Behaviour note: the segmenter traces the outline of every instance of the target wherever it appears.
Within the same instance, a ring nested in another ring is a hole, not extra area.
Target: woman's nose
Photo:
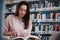
[[[26,12],[22,11],[23,14],[26,14],[24,13]]]

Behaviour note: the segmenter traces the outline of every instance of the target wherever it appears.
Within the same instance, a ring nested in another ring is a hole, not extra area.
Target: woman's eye
[[[25,9],[21,8],[18,10],[26,12],[28,11]]]
[[[23,9],[18,9],[21,11],[23,11]]]

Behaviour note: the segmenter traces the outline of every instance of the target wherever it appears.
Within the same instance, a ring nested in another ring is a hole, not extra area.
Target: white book
[[[34,19],[35,15],[33,14],[31,14],[31,19],[34,20],[35,18]]]
[[[43,34],[43,25],[41,25],[41,34]]]
[[[39,32],[39,26],[35,26],[35,32]]]
[[[42,19],[45,20],[46,18],[46,14],[42,14]]]
[[[53,13],[50,13],[50,19],[53,19]]]
[[[21,38],[23,40],[38,40],[40,39],[36,36],[29,35],[31,36],[23,37],[19,37],[13,38],[13,40]]]
[[[41,14],[37,14],[37,19],[41,19]]]
[[[45,1],[45,8],[49,7],[48,6],[48,1]]]
[[[49,28],[49,29],[50,34],[53,30],[53,25],[50,25]]]
[[[30,35],[31,36],[21,37],[15,37],[13,38],[9,36],[4,36],[2,37],[8,40],[40,40],[40,38],[36,36]]]
[[[43,25],[41,25],[41,31],[43,31]]]

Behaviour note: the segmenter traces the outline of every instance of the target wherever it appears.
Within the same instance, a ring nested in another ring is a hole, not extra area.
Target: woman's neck
[[[19,16],[18,15],[18,19],[22,21],[23,21],[21,17]]]

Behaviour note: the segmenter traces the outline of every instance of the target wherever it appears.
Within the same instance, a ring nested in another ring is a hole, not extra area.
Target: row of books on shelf
[[[18,5],[14,5],[12,6],[6,6],[6,12],[15,12],[16,10],[16,6]]]
[[[53,7],[49,8],[40,8],[35,10],[35,8],[30,9],[30,11],[31,13],[36,12],[47,11],[53,11],[60,10],[60,7]],[[10,6],[6,7],[6,13],[10,13],[8,12],[12,13],[13,11],[13,14],[16,10],[16,6],[17,5],[13,6],[8,7]]]
[[[53,25],[46,25],[42,24],[44,25],[33,26],[32,31],[35,32],[47,33],[49,34],[50,33],[55,32],[59,32],[60,30],[60,25],[55,24]]]
[[[34,22],[42,20],[40,21],[45,21],[43,20],[48,21],[55,21],[53,20],[58,21],[60,21],[57,19],[60,19],[60,13],[38,13],[34,14],[30,14],[30,17],[33,21],[34,19]]]
[[[60,10],[60,0],[59,2],[58,6],[59,5],[58,7],[54,6],[57,4],[55,2],[51,2],[45,1],[46,2],[41,3],[43,2],[35,3],[30,3],[29,7],[30,5],[30,11],[46,11],[46,9],[49,10]],[[16,4],[14,5],[13,5],[9,7],[5,6],[8,8],[6,8],[6,12],[15,12],[16,8]],[[8,0],[11,1],[15,1],[13,0]],[[15,0],[18,1],[19,3],[19,0]]]
[[[58,19],[36,19],[32,20],[33,23],[37,23],[44,22],[60,22],[60,20]]]
[[[51,7],[49,8],[36,8],[38,9],[32,8],[31,7],[30,12],[36,12],[47,11],[53,11],[60,10],[60,7]]]
[[[54,7],[56,5],[54,4],[58,4],[56,2],[52,2],[46,1],[46,0],[42,2],[40,0],[37,4],[37,2],[34,3],[34,1],[38,1],[36,0],[24,0],[27,1],[33,1],[33,4],[31,2],[31,8],[42,8],[46,7],[44,8],[50,7]],[[6,0],[6,3],[11,3],[9,2],[14,3],[16,3],[17,1],[17,3],[21,1],[24,1],[22,0]],[[59,4],[60,6],[60,2],[59,0]]]
[[[6,0],[6,4],[13,3],[19,3],[21,1],[39,1],[37,0]]]
[[[42,2],[31,4],[31,8],[36,8],[34,9],[41,8],[46,8],[55,7],[54,3],[56,2],[50,2],[46,1],[44,2],[42,4]]]
[[[21,0],[6,0],[6,4],[13,3],[18,3],[19,1],[23,1]]]

